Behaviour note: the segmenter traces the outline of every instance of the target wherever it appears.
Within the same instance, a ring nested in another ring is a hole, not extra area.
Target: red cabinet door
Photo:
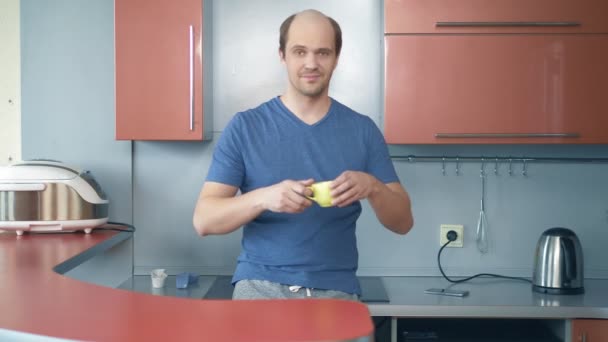
[[[541,35],[406,35],[385,37],[385,136],[388,143],[396,144],[511,143],[608,143],[608,98],[605,85],[608,75],[608,34]]]
[[[582,319],[572,320],[572,342],[605,342],[608,338],[608,320],[595,320],[591,319],[585,320]]]
[[[199,140],[203,138],[202,39],[202,25],[203,9],[201,0],[181,0],[177,1],[155,0],[115,0],[116,108],[116,139],[123,140]]]
[[[400,33],[580,33],[608,33],[608,22],[605,17],[608,12],[608,1],[602,0],[461,0],[385,0],[385,33],[389,34]]]

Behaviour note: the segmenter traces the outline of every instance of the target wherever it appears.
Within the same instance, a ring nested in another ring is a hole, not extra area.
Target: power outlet
[[[450,230],[454,230],[457,234],[457,239],[451,242],[447,247],[463,247],[463,239],[464,229],[463,225],[443,224],[440,227],[440,245],[442,246],[448,242],[447,234]]]

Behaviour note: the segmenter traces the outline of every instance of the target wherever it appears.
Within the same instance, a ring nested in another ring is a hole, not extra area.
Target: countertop
[[[132,233],[96,230],[90,234],[78,233],[56,234],[27,234],[20,236],[10,233],[0,233],[0,329],[69,339],[102,341],[193,340],[227,341],[252,340],[268,341],[367,340],[374,331],[368,309],[363,303],[333,299],[233,301],[227,300],[196,300],[171,296],[160,296],[100,286],[75,280],[61,275],[87,260],[132,237]]]
[[[377,316],[430,318],[510,318],[551,319],[599,318],[608,319],[608,280],[588,279],[584,280],[585,293],[578,295],[551,295],[532,292],[530,283],[521,281],[492,278],[480,278],[459,284],[451,284],[441,277],[412,277],[380,277],[390,301],[385,303],[381,302],[372,302],[366,303],[372,315]],[[186,289],[175,289],[175,277],[169,277],[164,288],[152,289],[149,276],[135,276],[123,283],[120,288],[159,295],[196,298],[203,298],[214,282],[217,276],[199,276],[199,283]],[[463,298],[425,294],[424,290],[430,288],[448,288],[468,290],[470,294]]]
[[[600,279],[584,279],[585,294],[576,295],[550,295],[533,292],[530,283],[521,281],[493,278],[478,278],[461,284],[452,284],[441,277],[383,277],[383,282],[387,293],[390,299],[390,303],[374,303],[369,305],[372,315],[379,316],[408,317],[457,317],[466,318],[470,317],[497,318],[539,318],[556,319],[599,318],[608,319],[608,280]],[[469,290],[469,295],[465,297],[454,297],[425,294],[424,290],[430,288],[447,288]]]

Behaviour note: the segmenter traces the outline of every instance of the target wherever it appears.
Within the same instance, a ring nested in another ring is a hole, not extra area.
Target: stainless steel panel
[[[0,192],[0,221],[52,221],[96,219],[103,218],[108,216],[108,204],[95,204],[85,201],[76,191],[66,184],[60,183],[48,183],[45,191],[4,191]]]

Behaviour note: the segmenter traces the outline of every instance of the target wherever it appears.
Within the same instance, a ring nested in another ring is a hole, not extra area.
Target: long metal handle
[[[190,131],[194,131],[194,29],[192,24],[189,27],[189,84],[190,100],[189,104],[190,124]]]
[[[581,23],[573,21],[555,22],[525,22],[520,22],[436,22],[436,27],[576,27],[581,25]]]
[[[587,341],[586,334],[587,333],[583,332],[581,338],[581,342],[585,342]]]
[[[437,138],[576,138],[580,137],[580,133],[436,133],[435,136]]]

